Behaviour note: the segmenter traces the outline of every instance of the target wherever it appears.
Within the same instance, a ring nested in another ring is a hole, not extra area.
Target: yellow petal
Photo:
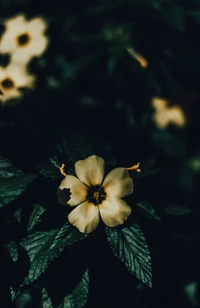
[[[131,212],[131,208],[130,207],[124,200],[120,199],[114,199],[108,198],[103,202],[99,205],[99,207],[100,215],[103,221],[107,226],[114,227],[124,223],[127,219]]]
[[[117,198],[121,198],[132,193],[133,191],[133,181],[128,172],[125,168],[120,168],[113,169],[106,177],[102,185],[105,191],[106,195],[110,198],[114,197]]]
[[[103,159],[102,158],[95,155],[93,155],[83,160],[79,160],[75,165],[75,171],[78,178],[84,183],[89,186],[91,186],[100,185],[103,179],[104,175],[105,167],[105,163]]]
[[[85,201],[87,197],[87,188],[79,179],[74,176],[70,175],[67,175],[60,184],[59,189],[70,189],[70,194],[71,192],[70,199],[67,203],[68,204],[72,206],[76,206],[77,205],[80,203]]]
[[[93,204],[87,201],[77,206],[68,216],[69,222],[77,228],[78,228],[80,232],[89,233],[95,230],[97,227],[100,221],[99,211],[98,206],[96,206]]]

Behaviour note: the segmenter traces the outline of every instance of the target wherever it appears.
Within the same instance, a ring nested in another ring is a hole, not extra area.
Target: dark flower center
[[[94,203],[92,204],[97,205],[98,205],[102,203],[106,198],[106,196],[107,196],[105,191],[104,188],[99,185],[95,185],[97,186],[91,186],[89,190],[88,188],[87,195],[88,202]]]
[[[27,33],[22,33],[24,34],[20,34],[17,38],[17,42],[19,46],[23,46],[23,47],[29,43],[31,39],[30,35]]]
[[[9,78],[4,79],[1,83],[1,85],[4,89],[8,89],[8,90],[13,88],[14,86],[14,82]]]

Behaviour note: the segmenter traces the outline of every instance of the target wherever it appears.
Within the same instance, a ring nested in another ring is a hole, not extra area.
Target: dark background
[[[44,17],[49,25],[47,33],[50,39],[49,47],[42,57],[32,59],[28,69],[37,76],[37,85],[35,90],[18,105],[13,107],[0,106],[0,153],[25,173],[37,174],[37,180],[16,200],[1,209],[1,233],[2,247],[11,240],[19,242],[26,236],[26,227],[33,203],[39,203],[48,210],[41,227],[49,229],[63,225],[65,209],[58,204],[56,192],[61,179],[47,179],[38,172],[38,166],[43,164],[58,151],[58,145],[64,140],[89,140],[98,155],[106,159],[115,159],[117,166],[130,166],[140,161],[143,173],[134,175],[135,189],[132,202],[148,201],[163,219],[154,221],[135,211],[134,219],[139,222],[147,241],[152,259],[153,285],[152,290],[141,283],[125,269],[124,265],[114,256],[105,238],[96,233],[87,241],[73,247],[66,258],[66,252],[53,264],[43,278],[56,302],[63,295],[75,273],[81,271],[81,264],[89,264],[91,277],[88,307],[136,307],[140,308],[153,307],[179,307],[184,308],[199,307],[200,263],[199,189],[200,171],[200,146],[199,142],[200,120],[200,94],[199,90],[200,70],[200,4],[198,0],[167,1],[101,0],[46,1],[26,0],[0,0],[1,21],[22,12],[31,18],[38,15]],[[154,96],[167,98],[171,103],[181,105],[187,117],[187,125],[181,129],[171,125],[161,131],[152,121],[152,108],[150,102]],[[19,267],[17,273],[12,270],[12,263],[8,254],[1,248],[5,262],[2,269],[2,308],[10,305],[9,286],[21,279],[26,267]],[[39,291],[41,280],[24,289],[21,295],[28,294],[30,301],[25,304],[18,299],[13,305],[17,307],[40,307]],[[148,60],[148,67],[144,70],[138,61],[129,55],[126,48],[129,44]],[[169,208],[179,208],[176,212],[167,210]],[[16,219],[16,213],[21,213],[20,219]]]

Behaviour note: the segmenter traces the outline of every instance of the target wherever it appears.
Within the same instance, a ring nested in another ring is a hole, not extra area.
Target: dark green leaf
[[[10,241],[10,242],[5,245],[5,246],[13,261],[16,262],[18,259],[19,254],[18,253],[18,247],[16,242],[14,241]]]
[[[41,232],[36,232],[30,235],[25,239],[23,240],[21,244],[27,252],[29,256],[30,260],[30,266],[29,273],[24,282],[25,284],[29,284],[31,283],[39,277],[46,269],[51,262],[59,255],[62,250],[58,249],[55,249],[50,251],[50,247],[51,247],[59,231],[60,230],[49,230],[51,231]]]
[[[147,202],[143,201],[144,202],[140,202],[135,205],[136,209],[137,207],[141,213],[145,216],[149,218],[154,219],[160,220],[161,218],[155,213],[155,209],[152,206],[152,205]]]
[[[176,30],[180,32],[184,32],[186,28],[185,18],[184,14],[185,14],[184,10],[181,6],[174,4],[170,4],[167,6],[163,8],[165,9],[161,10],[161,11],[163,18],[167,24]]]
[[[43,288],[42,291],[41,306],[41,308],[54,308],[51,300],[50,297],[49,297],[47,292],[45,288]]]
[[[32,214],[31,215],[29,219],[27,231],[29,232],[33,230],[34,226],[39,222],[39,218],[44,212],[45,210],[46,209],[41,206],[37,204],[35,204],[33,208]]]
[[[89,289],[89,279],[88,270],[87,270],[82,277],[81,280],[75,288],[72,293],[67,295],[64,299],[64,302],[57,308],[84,308],[87,302],[87,300]]]
[[[0,202],[1,206],[3,206],[13,201],[26,189],[27,185],[35,179],[35,175],[31,174],[25,174],[15,166],[8,160],[0,156],[0,179],[1,183],[0,188]]]
[[[59,169],[61,166],[63,162],[59,162],[57,158],[58,157],[53,157],[49,159],[47,163],[42,164],[39,166],[37,168],[40,173],[41,174],[46,177],[57,178],[62,178],[62,176]]]
[[[164,210],[166,215],[171,215],[178,216],[190,213],[191,211],[190,209],[184,206],[176,205],[178,204],[172,204],[174,205],[170,205],[170,206],[165,208]]]
[[[59,231],[57,235],[56,236],[55,240],[50,249],[52,250],[53,249],[70,245],[75,242],[80,241],[84,239],[89,235],[84,233],[79,232],[79,230],[68,223],[66,223]]]
[[[42,232],[37,232],[30,234],[27,238],[23,240],[21,244],[27,252],[29,256],[30,260],[30,267],[28,276],[25,280],[25,284],[29,284],[35,280],[45,271],[48,266],[53,260],[59,256],[60,252],[62,252],[65,246],[70,245],[76,241],[84,239],[87,235],[81,233],[74,227],[67,223],[60,229],[53,230]]]
[[[133,274],[144,283],[151,287],[152,285],[151,260],[150,254],[147,245],[145,238],[138,224],[134,224],[128,227],[121,229],[106,227],[106,231],[108,240],[111,247],[114,253],[125,265],[132,274]]]
[[[153,131],[151,136],[153,141],[159,148],[167,154],[174,157],[185,157],[186,153],[186,147],[184,139],[181,136],[173,134],[173,135],[165,131]]]

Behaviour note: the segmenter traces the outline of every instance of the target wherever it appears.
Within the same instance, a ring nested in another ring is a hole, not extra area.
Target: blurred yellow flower
[[[155,110],[154,115],[153,113],[152,119],[155,124],[158,128],[163,129],[170,125],[170,124],[174,125],[178,127],[184,127],[186,123],[186,117],[183,110],[180,105],[168,106],[168,102],[166,99],[162,99],[157,97],[154,97],[151,102],[152,106]]]
[[[11,53],[11,62],[16,64],[22,64],[26,65],[30,61],[32,57],[36,56],[40,56],[44,53],[47,48],[49,40],[44,33],[47,28],[47,23],[40,17],[34,18],[29,21],[26,20],[24,15],[18,15],[18,16],[6,20],[4,24],[6,28],[1,40],[0,45],[0,53]]]
[[[70,175],[66,175],[64,180],[62,181],[58,191],[58,197],[63,189],[70,189],[70,200],[65,203],[75,208],[68,216],[69,222],[76,227],[82,232],[89,233],[96,229],[100,222],[100,217],[107,226],[114,227],[124,223],[127,219],[131,212],[131,208],[122,198],[127,195],[131,194],[133,191],[133,181],[125,168],[119,168],[113,169],[104,179],[105,167],[105,163],[103,159],[95,155],[93,155],[83,160],[79,160],[75,165],[75,172],[77,177]]]
[[[11,64],[6,67],[0,67],[0,103],[3,105],[7,103],[9,101],[17,101],[23,97],[22,89],[27,89],[31,90],[34,86],[36,78],[28,73],[25,67],[21,67]]]

